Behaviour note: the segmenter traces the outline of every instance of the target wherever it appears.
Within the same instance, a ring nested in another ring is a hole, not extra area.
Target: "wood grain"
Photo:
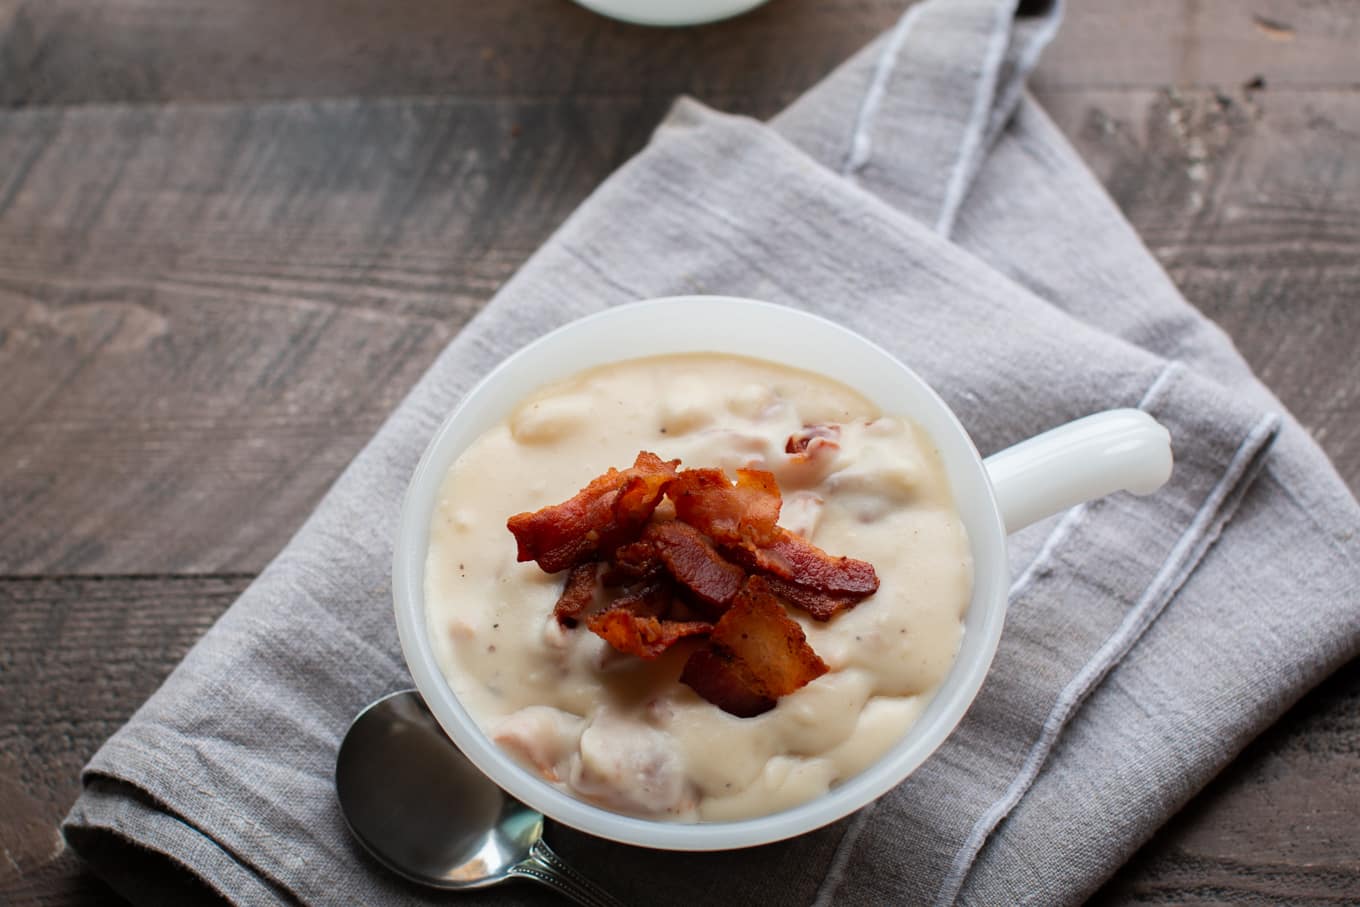
[[[665,105],[415,101],[297,103],[245,107],[111,108],[0,113],[0,158],[21,162],[0,184],[0,368],[29,393],[0,395],[0,433],[9,458],[0,492],[0,573],[33,574],[259,571],[451,336],[591,189],[645,139]]]
[[[225,7],[213,0],[110,0],[95,5],[81,0],[31,0],[20,5],[0,39],[0,106],[162,101],[434,95],[468,97],[671,97],[683,91],[714,99],[753,87],[791,97],[892,23],[903,5],[895,0],[782,0],[746,16],[703,29],[648,29],[605,20],[565,0],[335,0],[241,0]]]
[[[0,491],[0,531],[15,540],[0,550],[0,573],[258,572],[445,342],[601,179],[644,142],[666,105],[606,99],[579,103],[414,100],[0,112],[0,158],[22,162],[0,184],[0,366],[34,393],[0,396],[0,436],[6,436],[10,460]],[[1360,313],[1350,298],[1360,278],[1360,168],[1349,153],[1348,124],[1360,123],[1360,93],[1248,92],[1065,91],[1042,98],[1188,296],[1227,329],[1260,373],[1327,448],[1353,489],[1360,486]]]
[[[1360,161],[1360,91],[1231,90],[1085,91],[1041,95],[1042,100],[1187,298],[1228,332],[1255,370],[1329,453],[1354,493],[1360,488],[1360,313],[1354,301],[1360,277]]]
[[[633,28],[596,18],[564,0],[239,0],[0,0],[0,706],[0,902],[20,904],[107,904],[113,895],[58,846],[52,830],[76,793],[78,770],[286,540],[439,349],[594,187],[643,143],[675,94],[685,92],[731,111],[768,116],[894,20],[902,0],[780,0],[728,24],[678,31]],[[1067,22],[1033,82],[1038,95],[1188,297],[1223,325],[1259,372],[1330,453],[1353,490],[1360,485],[1360,312],[1354,304],[1360,235],[1360,5],[1349,0],[1088,0],[1069,4]],[[1098,903],[1360,903],[1360,664],[1355,662],[1290,712],[1166,828],[1095,898]]]
[[[1360,38],[1360,6],[1348,0],[1315,2],[1295,0],[1143,0],[1137,3],[1089,2],[1069,2],[1063,27],[1034,79],[1037,90],[1119,88],[1220,88],[1237,87],[1258,79],[1271,88],[1354,88],[1360,84],[1360,56],[1354,50]]]
[[[754,87],[789,99],[892,23],[906,4],[901,0],[779,0],[738,19],[699,29],[646,29],[603,20],[564,0],[295,0],[241,0],[226,6],[213,0],[13,0],[9,17],[0,16],[0,106],[163,101],[432,95],[469,97],[592,96],[667,98],[684,91],[716,103]],[[1066,24],[1036,83],[1042,88],[1183,85],[1237,85],[1259,76],[1274,86],[1353,86],[1360,82],[1360,64],[1353,49],[1360,38],[1360,7],[1348,2],[1302,3],[1285,0],[1151,0],[1125,5],[1107,1],[1069,3]]]

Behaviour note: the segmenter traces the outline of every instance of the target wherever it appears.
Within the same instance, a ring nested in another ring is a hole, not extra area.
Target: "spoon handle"
[[[532,847],[528,857],[510,869],[510,875],[531,879],[552,889],[583,907],[624,907],[621,903],[555,854],[541,838]]]

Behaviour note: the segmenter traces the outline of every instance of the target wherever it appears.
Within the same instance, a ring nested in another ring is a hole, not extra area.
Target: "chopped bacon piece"
[[[638,616],[664,617],[670,613],[676,587],[668,577],[662,577],[655,580],[630,587],[612,603],[611,609],[621,609]]]
[[[667,495],[675,504],[677,518],[715,539],[737,541],[740,537],[740,519],[744,511],[732,490],[732,484],[721,469],[687,469],[679,472],[675,481],[668,487]]]
[[[686,637],[709,634],[714,625],[704,621],[683,621],[661,620],[655,617],[634,615],[626,611],[611,608],[596,614],[588,622],[589,629],[606,640],[616,650],[650,660],[657,658],[678,641]]]
[[[809,646],[800,625],[789,617],[783,602],[802,608],[816,620],[827,621],[877,591],[879,581],[872,565],[849,557],[835,557],[777,523],[783,501],[773,473],[740,468],[735,484],[719,469],[677,470],[679,460],[667,462],[643,450],[629,470],[610,469],[567,502],[509,518],[508,525],[519,545],[519,561],[535,560],[548,573],[571,569],[553,613],[562,627],[575,627],[595,600],[597,585],[629,585],[611,606],[588,617],[587,626],[616,649],[651,661],[685,637],[709,636],[707,645],[691,652],[680,679],[708,701],[741,718],[772,710],[777,700],[827,672],[827,666]],[[786,450],[797,460],[834,441],[836,426],[810,426],[790,437]],[[676,519],[666,512],[653,519],[664,495],[674,502]]]
[[[574,628],[577,624],[577,617],[594,602],[596,587],[597,564],[589,563],[572,568],[569,574],[564,588],[554,608],[554,615],[561,625],[568,628]]]
[[[706,620],[713,623],[720,618],[726,609],[726,605],[715,605],[705,601],[684,586],[676,584],[672,601],[666,616],[674,620]]]
[[[778,698],[793,692],[827,672],[828,668],[807,643],[803,630],[792,620],[761,577],[751,577],[746,582],[728,610],[713,628],[707,646],[689,657],[680,679],[702,697],[737,717],[749,717],[771,709]]]
[[[742,662],[726,648],[714,646],[710,641],[709,645],[692,653],[687,660],[680,678],[681,682],[691,687],[700,697],[739,718],[753,717],[773,709],[777,700],[755,691],[757,686]]]
[[[804,632],[779,603],[762,577],[749,577],[723,619],[714,628],[712,639],[746,662],[762,686],[761,692],[776,698],[793,692],[827,671],[827,667],[807,644]]]
[[[664,570],[664,566],[654,544],[649,541],[641,540],[621,546],[614,551],[604,578],[605,585],[615,585],[632,580],[646,579]]]
[[[735,544],[748,539],[762,545],[773,539],[782,501],[777,483],[772,473],[761,470],[737,469],[737,484],[733,485],[721,469],[693,469],[681,471],[666,492],[675,504],[678,519],[696,528],[716,541]]]
[[[653,544],[667,570],[679,583],[709,604],[723,606],[728,604],[741,588],[745,575],[744,571],[721,556],[707,537],[697,529],[678,520],[649,524],[642,539]]]
[[[674,478],[679,461],[663,461],[653,453],[642,451],[632,468],[622,471],[612,469],[598,477],[568,501],[511,517],[507,524],[518,542],[518,561],[535,560],[545,572],[553,573],[596,559],[599,552],[609,553],[615,547],[635,539],[654,511],[668,485]]]
[[[802,609],[817,621],[825,622],[841,613],[850,609],[867,597],[868,593],[830,593],[817,589],[806,587],[769,575],[766,579],[771,591],[779,598]]]
[[[639,455],[632,469],[625,471],[627,480],[621,488],[615,507],[615,516],[625,533],[629,527],[641,527],[649,520],[663,496],[665,487],[674,479],[679,460],[662,461],[654,454],[643,451]]]
[[[786,441],[785,452],[795,459],[810,459],[818,449],[825,447],[839,448],[840,429],[839,425],[813,424],[804,426],[801,430],[790,435]]]
[[[782,505],[782,497],[774,474],[768,471],[752,469],[738,469],[735,489],[746,510],[741,522],[743,536],[762,544],[775,534]]]
[[[875,569],[867,562],[847,557],[834,557],[802,537],[777,527],[775,540],[770,546],[760,547],[746,543],[739,547],[725,547],[724,552],[742,565],[809,588],[836,595],[858,595],[863,598],[876,592],[879,584]]]
[[[681,639],[691,636],[708,634],[713,628],[713,624],[705,621],[681,621],[662,619],[661,615],[667,611],[670,603],[670,591],[667,583],[652,583],[635,593],[621,597],[611,607],[592,616],[588,622],[589,629],[604,639],[618,651],[653,660]]]

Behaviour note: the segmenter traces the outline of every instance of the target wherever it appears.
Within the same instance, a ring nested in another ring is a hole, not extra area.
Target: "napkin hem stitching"
[[[950,233],[969,183],[968,177],[990,119],[991,105],[983,105],[986,99],[995,100],[1000,67],[1004,58],[1013,12],[1012,4],[1000,4],[982,61],[982,68],[978,75],[972,103],[959,151],[950,173],[945,194],[935,226],[935,231],[946,238]]]
[[[875,67],[870,83],[862,99],[850,140],[850,145],[841,169],[841,176],[849,177],[861,170],[867,165],[872,155],[872,144],[870,135],[889,80],[898,58],[915,21],[927,3],[918,3],[910,8],[899,20]]]
[[[1017,57],[1015,77],[1007,82],[994,109],[998,116],[989,125],[986,146],[990,147],[995,142],[1014,113],[1021,96],[1025,93],[1027,78],[1037,64],[1039,58],[1055,37],[1065,16],[1065,0],[1055,0],[1054,7],[1047,22]]]
[[[854,851],[854,846],[872,815],[882,801],[881,798],[874,801],[857,813],[839,842],[824,876],[810,907],[828,907],[839,889],[845,873],[846,867]]]

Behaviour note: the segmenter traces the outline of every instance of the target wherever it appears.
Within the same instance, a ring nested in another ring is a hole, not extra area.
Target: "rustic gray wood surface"
[[[79,768],[273,555],[441,347],[592,188],[641,145],[675,94],[686,91],[723,110],[768,116],[895,19],[899,0],[778,0],[748,17],[702,29],[657,32],[604,21],[562,0],[0,0],[0,857],[0,902],[106,904],[113,894],[62,850],[55,826],[77,793]],[[1043,62],[1033,87],[1188,297],[1225,328],[1259,372],[1329,452],[1354,491],[1360,483],[1360,6],[1355,0],[1088,0],[1072,3],[1064,31]],[[1143,849],[1099,894],[1100,903],[1360,903],[1360,665],[1355,662],[1298,704]]]

